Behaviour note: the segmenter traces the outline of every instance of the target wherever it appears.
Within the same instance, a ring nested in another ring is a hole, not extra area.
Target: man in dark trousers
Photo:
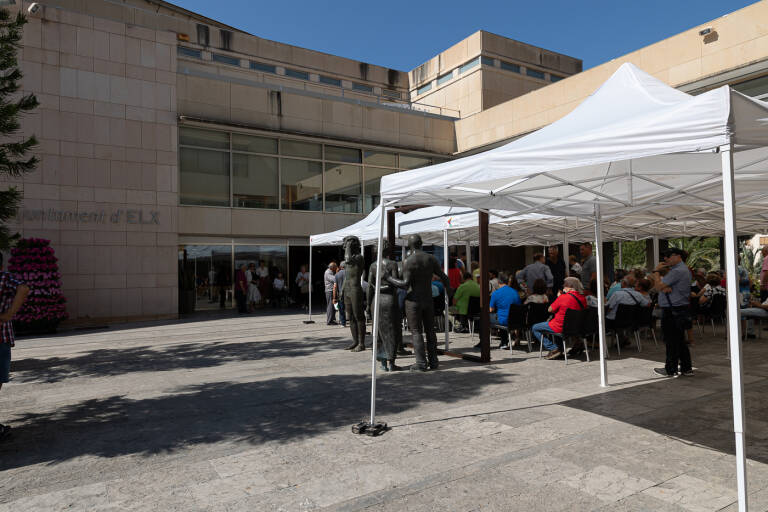
[[[412,335],[416,363],[411,367],[411,371],[425,371],[429,369],[436,370],[439,365],[437,354],[437,339],[434,326],[434,316],[432,294],[432,276],[436,274],[447,288],[450,281],[435,257],[422,251],[422,241],[419,235],[415,234],[409,236],[407,244],[410,253],[403,263],[402,279],[397,279],[391,276],[387,276],[387,280],[391,285],[408,290],[405,301],[405,312]],[[426,334],[426,348],[424,341],[424,334]]]
[[[547,266],[549,267],[553,277],[552,291],[554,296],[562,289],[564,280],[566,276],[566,272],[565,263],[559,253],[559,248],[557,245],[548,247],[548,254],[546,262]]]
[[[29,292],[28,286],[24,284],[8,272],[2,271],[3,257],[0,253],[0,388],[10,380],[11,349],[16,345],[12,320],[14,316],[22,306]],[[8,425],[0,425],[0,441],[7,439],[12,431]]]
[[[685,339],[685,331],[689,329],[690,319],[689,301],[690,299],[691,275],[689,270],[682,259],[683,251],[676,248],[670,248],[664,252],[664,262],[659,264],[653,272],[654,288],[659,291],[658,298],[662,313],[662,330],[666,348],[666,359],[665,368],[654,368],[656,373],[666,377],[674,377],[680,374],[688,377],[693,375],[691,358],[688,346]]]

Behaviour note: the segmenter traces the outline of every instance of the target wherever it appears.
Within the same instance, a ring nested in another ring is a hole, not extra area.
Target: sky
[[[478,30],[483,30],[582,59],[585,70],[751,4],[753,0],[647,0],[637,1],[615,0],[462,1],[452,0],[430,1],[421,0],[403,1],[337,0],[333,2],[300,0],[278,1],[254,0],[170,0],[175,4],[258,36],[264,38],[404,71],[409,71]]]

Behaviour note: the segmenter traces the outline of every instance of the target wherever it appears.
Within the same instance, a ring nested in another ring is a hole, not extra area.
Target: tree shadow
[[[270,442],[283,443],[315,436],[334,429],[346,429],[366,416],[369,405],[370,377],[358,375],[329,375],[312,377],[285,377],[250,383],[221,382],[177,388],[172,394],[142,399],[117,396],[89,400],[60,408],[52,412],[23,414],[14,419],[14,437],[0,446],[0,471],[42,463],[58,463],[82,456],[113,457],[132,454],[148,456],[159,453],[170,453],[199,445],[223,442],[237,442],[255,445]],[[506,382],[513,376],[507,373],[486,371],[468,373],[449,370],[418,374],[390,374],[379,380],[377,410],[382,419],[416,407],[459,402],[482,394],[486,387]]]
[[[303,339],[281,339],[262,341],[187,343],[164,346],[144,346],[128,348],[98,349],[72,357],[30,358],[17,359],[12,362],[13,378],[15,382],[31,382],[38,381],[57,382],[68,378],[113,376],[136,372],[147,372],[203,368],[223,365],[231,362],[254,361],[280,357],[291,358],[313,355],[325,351],[338,350],[350,342],[346,337],[307,337]]]

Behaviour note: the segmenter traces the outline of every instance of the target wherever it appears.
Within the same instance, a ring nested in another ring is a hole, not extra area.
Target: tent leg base
[[[376,423],[372,424],[367,421],[363,421],[352,426],[352,433],[360,435],[366,435],[372,437],[380,436],[386,432],[390,429],[386,423]]]
[[[303,323],[306,324],[313,324],[316,322],[312,320],[304,320]]]

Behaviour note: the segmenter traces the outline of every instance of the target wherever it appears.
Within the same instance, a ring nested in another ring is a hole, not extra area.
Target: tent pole
[[[603,283],[604,279],[604,272],[602,260],[602,229],[599,203],[595,203],[594,209],[595,221],[595,247],[597,270],[596,274],[598,299],[598,325],[600,360],[600,375],[602,387],[607,387],[608,383],[607,378],[606,341],[605,314],[605,295]]]
[[[312,319],[312,257],[312,249],[313,247],[310,238],[309,251],[309,270],[308,305],[308,319],[304,322],[308,324],[314,323]]]
[[[489,217],[488,212],[478,212],[479,244],[480,309],[480,325],[479,334],[481,349],[481,362],[490,362],[491,358],[490,343],[490,331],[489,290],[488,269],[489,235],[488,231]]]
[[[449,350],[450,335],[449,334],[449,321],[448,317],[449,303],[448,289],[445,289],[444,295],[445,300],[444,321],[445,319],[444,332],[445,343],[444,347],[445,351]],[[448,231],[446,228],[443,232],[443,242],[444,250],[443,248],[444,271],[447,276],[449,269],[449,259],[448,236]]]
[[[659,259],[660,255],[659,254],[660,250],[659,237],[654,235],[653,240],[653,266],[654,270],[658,265],[659,263]]]
[[[727,293],[728,323],[728,338],[730,351],[733,404],[733,414],[736,454],[737,476],[738,508],[740,512],[748,511],[747,496],[746,463],[745,446],[745,421],[741,340],[741,326],[738,295],[738,279],[737,266],[738,262],[736,232],[734,178],[733,161],[733,143],[721,146],[724,216],[725,230],[726,279],[730,285],[726,287]]]
[[[569,249],[568,232],[567,219],[564,219],[563,244],[563,256],[565,267],[565,274],[567,278],[570,272],[569,257]]]
[[[370,423],[371,428],[375,425],[376,389],[376,374],[377,352],[377,346],[380,316],[380,291],[382,275],[383,243],[384,224],[387,217],[384,201],[381,202],[381,210],[380,223],[377,244],[376,277],[374,299],[373,317],[372,338],[372,360],[371,373],[372,377],[371,388]]]
[[[465,244],[466,258],[466,267],[465,272],[467,272],[471,274],[471,245],[469,241],[468,240]]]

